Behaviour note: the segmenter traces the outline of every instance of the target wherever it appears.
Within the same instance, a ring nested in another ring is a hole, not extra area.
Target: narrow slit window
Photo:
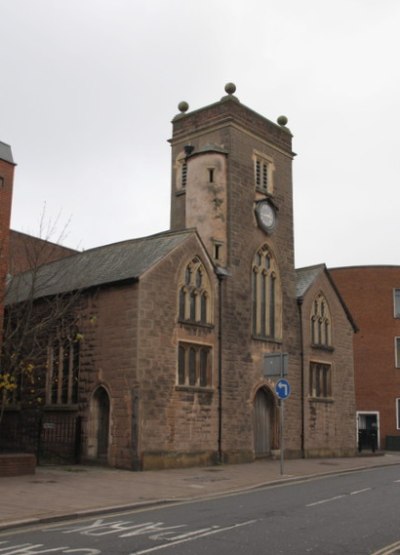
[[[181,182],[182,188],[186,188],[187,182],[187,163],[185,160],[182,164],[181,171]]]
[[[254,167],[254,177],[256,189],[261,192],[268,194],[273,194],[273,180],[274,164],[272,158],[266,155],[259,153],[254,153],[253,157]]]

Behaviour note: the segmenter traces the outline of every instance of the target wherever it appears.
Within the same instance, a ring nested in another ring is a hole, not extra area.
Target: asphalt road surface
[[[383,555],[400,554],[400,467],[392,466],[309,480],[200,501],[182,503],[144,510],[130,511],[116,514],[59,523],[50,526],[26,528],[0,534],[0,555],[72,554],[77,555],[172,555],[285,554]]]

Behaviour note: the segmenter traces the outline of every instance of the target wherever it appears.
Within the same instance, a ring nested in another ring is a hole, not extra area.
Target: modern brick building
[[[9,250],[8,273],[12,276],[25,271],[31,270],[58,259],[78,252],[78,251],[48,240],[49,239],[35,237],[15,230],[10,230],[9,241]]]
[[[283,402],[285,414],[285,456],[352,455],[356,450],[356,440],[352,342],[355,325],[324,265],[294,271],[292,164],[292,136],[283,117],[275,124],[240,103],[231,84],[221,101],[189,113],[186,102],[179,105],[180,112],[173,120],[172,147],[171,230],[153,236],[114,244],[72,255],[43,266],[38,275],[37,302],[73,291],[80,291],[79,305],[74,306],[73,326],[68,330],[64,322],[49,340],[45,401],[41,408],[42,442],[51,442],[51,431],[78,417],[81,422],[81,460],[105,462],[116,467],[142,469],[212,463],[217,461],[242,462],[273,454],[280,448],[279,425],[280,405],[274,388],[282,374],[291,383],[291,396]],[[26,274],[15,280],[8,299],[11,304],[23,299]],[[24,416],[23,403],[7,416],[22,423]]]
[[[3,306],[7,273],[8,269],[9,245],[9,236],[13,188],[14,169],[15,165],[10,146],[0,141],[0,344],[1,342],[3,317]]]
[[[359,431],[376,431],[378,447],[387,449],[400,448],[400,266],[361,266],[357,267],[334,268],[330,271],[360,330],[354,337],[354,358],[356,393],[357,423]]]

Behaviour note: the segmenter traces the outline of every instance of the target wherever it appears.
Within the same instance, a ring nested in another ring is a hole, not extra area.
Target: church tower
[[[180,113],[173,119],[172,154],[171,230],[196,228],[214,263],[220,279],[220,385],[222,393],[221,414],[221,449],[224,459],[231,462],[249,460],[255,455],[262,456],[279,447],[277,426],[278,408],[274,387],[279,377],[268,372],[268,355],[288,361],[288,375],[292,388],[291,399],[287,406],[285,451],[299,455],[301,430],[300,330],[295,289],[292,175],[292,136],[284,116],[279,117],[276,124],[243,105],[235,95],[236,86],[230,82],[225,88],[227,94],[218,102],[189,113],[186,101],[179,104]]]

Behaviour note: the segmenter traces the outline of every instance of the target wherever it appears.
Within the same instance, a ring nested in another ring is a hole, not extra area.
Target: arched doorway
[[[110,409],[110,403],[109,396],[104,387],[99,386],[93,394],[90,406],[89,431],[88,438],[88,457],[101,463],[108,463],[108,457],[109,433]]]
[[[275,402],[273,394],[268,390],[264,388],[260,388],[255,395],[253,418],[254,440],[254,449],[256,458],[267,457],[271,455],[271,449],[273,448],[274,440]]]

